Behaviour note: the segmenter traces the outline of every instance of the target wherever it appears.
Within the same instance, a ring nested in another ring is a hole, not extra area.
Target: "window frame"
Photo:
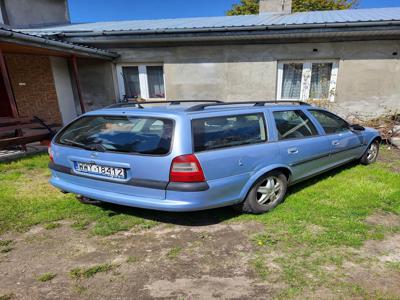
[[[308,113],[312,114],[308,111],[309,110],[305,111],[301,109],[278,109],[271,111],[271,115],[275,130],[276,138],[276,142],[283,142],[296,140],[300,140],[312,138],[320,137],[321,133],[318,127],[318,126],[322,126],[318,123],[320,122],[315,123],[314,117],[311,118],[308,114]],[[299,138],[283,139],[279,139],[279,132],[275,118],[274,113],[277,112],[286,112],[289,111],[299,111],[303,113],[305,117],[309,119],[310,123],[313,125],[316,132],[316,134]]]
[[[268,129],[267,119],[264,111],[260,111],[256,112],[249,112],[245,113],[229,114],[225,115],[225,114],[218,115],[205,117],[193,118],[190,120],[191,134],[192,149],[192,153],[201,153],[214,151],[218,151],[237,148],[242,147],[247,147],[257,145],[265,144],[270,142],[270,133]],[[193,121],[200,120],[204,120],[223,117],[230,118],[228,117],[245,116],[250,116],[252,115],[260,115],[263,122],[265,134],[266,135],[265,140],[260,141],[260,142],[249,144],[245,144],[233,146],[229,146],[211,149],[206,150],[196,151],[195,146],[195,139],[194,132]]]
[[[336,90],[338,74],[339,66],[339,60],[335,59],[331,59],[327,60],[297,60],[279,61],[277,71],[277,100],[288,101],[295,101],[300,100],[304,101],[309,99],[311,87],[312,65],[320,63],[332,63],[332,69],[330,83],[329,92],[329,96],[328,101],[333,102],[335,101]],[[290,99],[282,98],[283,71],[285,64],[292,64],[303,64],[302,78],[301,82],[300,99]],[[321,99],[313,99],[316,100],[323,100]]]
[[[117,80],[120,100],[123,100],[123,95],[125,95],[125,82],[123,76],[123,67],[137,67],[139,74],[139,82],[140,88],[141,98],[147,100],[158,100],[158,101],[167,99],[167,95],[165,75],[165,67],[163,63],[120,63],[116,65]],[[165,98],[149,98],[149,89],[147,72],[147,68],[152,66],[162,67],[163,69],[164,97]]]

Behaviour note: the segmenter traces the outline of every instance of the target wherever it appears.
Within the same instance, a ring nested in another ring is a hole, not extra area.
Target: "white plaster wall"
[[[75,106],[74,96],[72,87],[71,78],[68,66],[67,58],[57,57],[50,57],[51,63],[58,101],[59,106],[62,118],[64,124],[68,123],[77,117],[77,112]]]

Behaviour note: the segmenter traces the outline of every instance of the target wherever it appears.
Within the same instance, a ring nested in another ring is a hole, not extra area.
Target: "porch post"
[[[6,91],[11,109],[12,113],[12,116],[16,118],[19,116],[14,96],[12,88],[11,83],[7,69],[3,53],[1,49],[0,50],[0,68]]]
[[[78,96],[81,110],[82,114],[86,112],[82,95],[81,88],[78,76],[78,71],[77,60],[75,55],[74,55],[72,56],[71,57],[72,69],[73,73],[73,77],[77,91]]]

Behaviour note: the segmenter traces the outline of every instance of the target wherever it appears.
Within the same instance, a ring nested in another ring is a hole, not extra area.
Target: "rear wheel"
[[[360,161],[360,163],[364,165],[368,165],[374,163],[377,159],[379,152],[379,148],[380,144],[378,140],[375,140],[375,141],[371,143],[362,157]]]
[[[286,176],[282,173],[278,171],[273,171],[268,173],[259,179],[253,186],[249,192],[244,202],[240,204],[241,211],[248,213],[259,214],[267,212],[273,209],[282,202],[286,193],[287,187],[287,180]]]

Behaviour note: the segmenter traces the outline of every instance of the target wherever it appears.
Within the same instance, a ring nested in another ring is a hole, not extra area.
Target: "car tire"
[[[364,154],[363,155],[360,160],[360,163],[364,165],[368,165],[374,163],[377,159],[379,152],[379,148],[380,144],[378,140],[374,140],[368,147]]]
[[[287,177],[282,173],[278,171],[272,171],[259,178],[250,190],[246,198],[237,208],[240,208],[242,212],[247,213],[256,214],[260,214],[268,212],[275,208],[278,205],[283,202],[287,189]]]

